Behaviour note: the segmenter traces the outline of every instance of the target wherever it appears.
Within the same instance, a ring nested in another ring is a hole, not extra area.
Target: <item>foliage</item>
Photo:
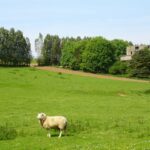
[[[101,37],[85,37],[83,38],[79,37],[75,38],[71,37],[71,38],[68,37],[60,39],[58,36],[52,36],[48,34],[47,34],[44,40],[44,45],[42,49],[42,54],[38,59],[38,64],[41,65],[60,65],[66,68],[69,68],[75,70],[80,70],[98,73],[99,72],[107,73],[109,69],[110,66],[115,63],[115,61],[119,60],[121,55],[124,55],[126,52],[126,48],[128,45],[132,45],[132,43],[127,41],[116,39],[112,41],[110,41]]]
[[[116,39],[111,41],[112,45],[114,48],[114,52],[115,60],[119,60],[121,56],[126,54],[126,50],[127,46],[132,45],[132,43],[127,41]]]
[[[114,60],[113,48],[110,41],[107,40],[101,37],[97,37],[95,38],[91,38],[93,39],[89,40],[88,44],[86,45],[86,49],[84,51],[82,55],[82,58],[81,69],[85,71],[96,72],[108,72],[109,67],[113,64]]]
[[[85,40],[78,40],[80,39],[79,37],[77,41],[71,40],[69,40],[63,43],[62,54],[61,60],[61,64],[63,67],[67,67],[74,70],[79,70],[80,68],[80,64],[82,60],[81,57],[82,52],[84,51],[87,41]]]
[[[109,73],[112,74],[125,74],[127,70],[127,63],[125,62],[118,61],[114,63],[109,69]]]
[[[3,28],[0,28],[0,65],[15,66],[20,66],[29,65],[31,60],[31,50],[30,43],[29,39],[24,37],[22,32],[20,31],[15,31],[13,28],[9,31]]]
[[[61,49],[60,45],[61,47],[60,38],[57,36],[52,36],[48,34],[47,34],[44,40],[44,44],[42,50],[41,55],[39,59],[42,60],[39,62],[43,65],[59,65],[60,63]]]
[[[150,49],[146,48],[144,49],[139,51],[134,54],[131,61],[130,62],[130,66],[129,64],[130,69],[129,72],[130,70],[130,75],[134,77],[145,78],[150,78]]]

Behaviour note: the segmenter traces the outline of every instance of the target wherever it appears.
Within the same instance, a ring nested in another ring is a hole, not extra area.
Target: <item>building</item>
[[[132,57],[136,52],[141,50],[147,47],[150,48],[150,46],[148,45],[133,45],[135,46],[131,46],[127,47],[126,51],[126,55],[121,57],[121,59],[120,57],[121,61],[128,61],[132,59]]]

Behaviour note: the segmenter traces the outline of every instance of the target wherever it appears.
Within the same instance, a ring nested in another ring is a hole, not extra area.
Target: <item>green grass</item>
[[[108,79],[98,79],[90,77],[82,77],[74,75],[69,75],[53,73],[46,71],[37,70],[33,68],[0,68],[0,126],[6,126],[14,129],[17,133],[17,138],[10,140],[0,140],[0,150],[80,150],[146,150],[150,149],[150,83],[139,83],[124,81],[116,81]],[[61,139],[57,139],[58,131],[52,131],[52,139],[47,138],[47,131],[41,128],[36,118],[37,112],[44,112],[50,115],[63,115],[67,117],[69,122],[67,136],[63,136]]]

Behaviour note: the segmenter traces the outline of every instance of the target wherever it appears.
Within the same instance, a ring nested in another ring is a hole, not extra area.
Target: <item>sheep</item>
[[[60,138],[62,134],[62,132],[66,129],[67,125],[67,121],[66,117],[62,116],[48,116],[44,113],[39,113],[37,116],[37,118],[39,121],[42,127],[48,130],[53,129],[55,128],[60,130],[60,132],[58,138]],[[49,133],[46,135],[50,138],[51,137],[50,130]]]

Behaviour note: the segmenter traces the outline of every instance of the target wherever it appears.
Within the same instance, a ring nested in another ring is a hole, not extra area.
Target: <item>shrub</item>
[[[114,63],[114,65],[109,68],[109,73],[112,74],[125,74],[127,69],[127,64],[125,62],[117,61],[118,62]]]
[[[8,140],[15,139],[17,135],[17,131],[13,128],[6,125],[4,126],[0,126],[0,140]]]

